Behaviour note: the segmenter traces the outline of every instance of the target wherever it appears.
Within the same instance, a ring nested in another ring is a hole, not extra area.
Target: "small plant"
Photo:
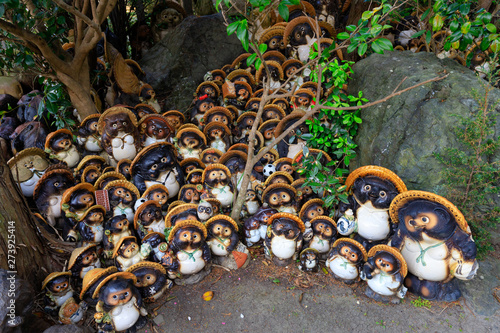
[[[477,92],[474,92],[475,98],[479,105],[477,110],[468,117],[461,117],[457,116],[459,125],[455,128],[454,132],[459,142],[463,147],[459,148],[446,148],[442,154],[436,154],[437,159],[447,167],[444,172],[446,178],[447,196],[459,208],[464,215],[472,231],[478,250],[478,258],[484,257],[488,252],[493,250],[490,240],[489,229],[497,226],[500,222],[500,208],[495,205],[494,199],[500,192],[500,175],[499,162],[491,159],[500,146],[500,137],[493,137],[496,120],[495,115],[492,111],[495,107],[489,104],[488,99],[489,92],[494,88],[484,85],[484,97],[479,97]],[[483,207],[494,207],[488,210]]]
[[[38,108],[38,117],[47,117],[47,119],[53,121],[50,123],[59,129],[64,128],[70,128],[74,127],[76,123],[72,116],[72,105],[69,99],[69,97],[64,87],[60,82],[51,80],[52,79],[40,77],[39,82],[44,84],[43,93],[43,98]]]
[[[380,326],[385,329],[387,327],[384,325],[384,321],[382,320],[378,321],[376,321],[376,324]]]
[[[428,300],[423,299],[420,297],[418,297],[418,298],[410,302],[414,305],[413,306],[418,308],[425,307],[429,309],[431,308],[431,302]]]

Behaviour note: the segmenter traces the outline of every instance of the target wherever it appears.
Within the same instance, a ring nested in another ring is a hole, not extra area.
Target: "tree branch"
[[[97,33],[101,32],[100,26],[94,22],[88,17],[78,10],[62,1],[63,0],[53,0],[56,4],[69,13],[80,19],[85,22],[88,26],[93,28]]]

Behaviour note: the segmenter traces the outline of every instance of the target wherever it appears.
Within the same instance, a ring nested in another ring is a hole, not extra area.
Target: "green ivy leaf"
[[[239,25],[239,21],[235,21],[237,22],[234,22],[228,25],[226,31],[227,29],[227,32],[228,36],[234,33],[237,29]]]
[[[246,59],[246,62],[247,66],[251,66],[254,62],[256,58],[257,54],[255,53],[251,55]]]
[[[425,39],[426,39],[426,42],[428,46],[431,42],[432,36],[430,31],[427,31]]]
[[[288,8],[284,3],[280,3],[278,7],[278,11],[281,17],[286,21],[288,21],[289,16],[289,12]]]
[[[419,31],[411,36],[412,39],[417,38],[424,34],[426,31],[427,30],[423,30]]]
[[[489,23],[486,25],[486,29],[490,32],[493,33],[493,34],[497,32],[497,29],[495,25],[491,23]]]
[[[346,32],[342,32],[337,35],[337,39],[342,40],[348,39],[351,36]]]

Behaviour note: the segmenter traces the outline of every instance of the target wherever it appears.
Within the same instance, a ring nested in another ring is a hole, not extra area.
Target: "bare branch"
[[[76,17],[82,20],[89,26],[93,28],[97,33],[101,32],[100,26],[94,22],[92,20],[77,9],[74,8],[74,7],[67,4],[61,0],[53,0],[56,4],[69,13],[73,14]]]

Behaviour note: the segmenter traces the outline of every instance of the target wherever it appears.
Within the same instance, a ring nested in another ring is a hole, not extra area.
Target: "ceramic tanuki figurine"
[[[215,197],[221,204],[222,208],[228,208],[232,206],[233,200],[235,193],[231,179],[231,174],[228,168],[221,164],[211,164],[205,168],[202,178],[203,185],[206,191]]]
[[[79,180],[83,183],[88,183],[94,185],[97,180],[101,175],[101,172],[98,167],[94,166],[87,166],[83,171],[81,176],[81,180]]]
[[[318,250],[318,255],[320,259],[325,259],[335,240],[337,235],[336,224],[334,220],[327,216],[318,216],[309,221],[312,231],[312,236],[306,241],[304,246]]]
[[[197,274],[204,269],[211,259],[210,246],[206,243],[207,231],[205,227],[201,222],[193,220],[185,220],[176,223],[170,232],[168,238],[169,247],[172,252],[172,262],[166,268],[170,278],[183,278],[189,275]]]
[[[151,260],[158,263],[162,263],[162,259],[166,252],[168,246],[166,242],[164,233],[152,232],[144,237],[141,242],[143,243],[148,243],[151,248],[150,259]]]
[[[99,154],[103,149],[101,145],[101,138],[98,132],[98,126],[97,126],[100,114],[94,114],[84,118],[78,127],[77,132],[77,142],[79,146],[83,149],[85,155]]]
[[[88,309],[88,305],[84,302],[78,304],[73,297],[69,297],[61,307],[59,311],[59,319],[60,323],[67,325],[72,324],[77,324],[83,320],[85,314],[87,309]]]
[[[81,219],[83,215],[89,208],[95,204],[95,187],[88,183],[80,183],[66,190],[63,194],[61,202],[61,207],[65,214],[66,218],[72,219],[76,221]]]
[[[460,297],[461,293],[454,277],[463,280],[471,280],[476,274],[479,265],[475,259],[477,250],[467,223],[462,213],[450,202],[444,198],[432,193],[421,191],[408,191],[397,195],[390,207],[391,218],[397,223],[397,229],[390,245],[400,250],[408,266],[409,273],[404,282],[410,292],[427,299],[434,300],[455,301]]]
[[[304,236],[304,240],[309,240],[312,235],[311,220],[316,217],[320,216],[325,215],[325,210],[323,208],[324,203],[322,199],[315,198],[317,199],[312,199],[303,204],[301,209],[298,215],[300,219],[304,222],[306,229]]]
[[[278,210],[280,212],[284,212],[296,215],[295,205],[295,201],[296,191],[291,185],[279,183],[267,186],[262,195],[262,201],[264,206]]]
[[[69,298],[73,297],[74,293],[70,282],[71,272],[65,271],[67,272],[54,272],[48,275],[44,280],[42,284],[42,290],[45,289],[44,304],[45,302],[44,311],[52,315],[57,314],[59,309]]]
[[[317,249],[311,248],[305,248],[300,254],[299,258],[300,262],[298,267],[301,271],[308,272],[314,272],[312,273],[318,272],[319,266],[319,253]]]
[[[17,182],[22,192],[25,197],[32,197],[35,186],[38,181],[43,175],[50,164],[43,150],[36,148],[28,148],[21,151],[7,162],[13,176],[14,181]]]
[[[195,94],[197,98],[201,98],[208,97],[215,101],[217,101],[219,97],[220,93],[220,90],[216,83],[208,81],[203,81],[197,88]]]
[[[125,176],[120,173],[114,171],[110,171],[104,173],[95,181],[94,186],[96,190],[103,190],[111,181],[120,180],[126,181],[126,180]]]
[[[168,280],[166,276],[166,269],[160,264],[148,261],[144,261],[133,265],[128,268],[127,271],[132,273],[136,276],[137,280],[134,285],[139,291],[145,303],[152,303],[159,299],[173,284],[172,281]]]
[[[245,197],[245,201],[242,208],[241,214],[244,218],[245,217],[253,215],[257,212],[261,205],[257,197],[257,193],[253,190],[251,189],[247,189],[246,195]]]
[[[140,148],[139,134],[137,128],[137,120],[135,115],[129,110],[123,107],[115,106],[105,111],[99,118],[98,127],[101,138],[101,142],[102,146],[106,151],[110,157],[110,164],[115,167],[121,159],[133,159],[136,155]]]
[[[233,139],[233,143],[240,142],[245,143],[246,139],[249,135],[255,121],[255,119],[257,115],[255,112],[249,112],[249,111],[244,113],[239,117],[238,118],[236,123],[237,125],[237,134]]]
[[[233,115],[232,114],[227,108],[219,106],[217,106],[212,108],[208,111],[207,112],[205,116],[205,124],[207,125],[213,122],[218,122],[222,123],[228,127],[229,129],[233,129],[232,128]]]
[[[131,266],[147,259],[150,253],[151,249],[149,244],[145,243],[139,246],[135,237],[131,236],[127,237],[124,237],[119,240],[115,248],[113,253],[113,257],[115,260],[115,265],[119,271],[125,271]]]
[[[179,193],[178,200],[182,201],[186,203],[191,203],[198,204],[200,200],[200,195],[199,190],[198,190],[196,185],[192,184],[187,184],[182,187]]]
[[[302,246],[302,235],[305,230],[304,224],[297,216],[287,213],[276,213],[269,218],[267,231],[264,244],[266,257],[271,258],[276,265],[285,266],[297,259],[298,253]]]
[[[200,154],[200,158],[202,162],[206,165],[212,164],[215,163],[219,163],[220,158],[223,154],[220,150],[213,148],[207,148]]]
[[[267,229],[267,224],[271,216],[279,212],[275,209],[271,208],[267,208],[261,207],[254,215],[244,221],[244,231],[246,244],[250,247],[264,240],[266,235]]]
[[[177,143],[177,148],[179,153],[184,159],[191,158],[200,158],[200,155],[206,145],[207,141],[205,136],[199,129],[193,128],[187,127],[189,128],[184,128],[178,131],[176,135]]]
[[[165,185],[168,191],[169,199],[177,196],[180,189],[184,184],[184,175],[179,165],[175,156],[175,148],[170,143],[156,143],[144,148],[133,161],[131,165],[132,180],[142,194],[150,187],[157,184]]]
[[[91,244],[84,247],[80,247],[75,249],[72,253],[70,259],[68,263],[68,268],[72,273],[73,277],[77,278],[77,284],[81,286],[81,279],[83,279],[87,272],[95,268],[101,268],[101,263],[97,251],[97,245]]]
[[[326,261],[326,265],[333,274],[335,278],[342,281],[347,284],[351,284],[359,280],[360,274],[360,270],[363,264],[367,259],[367,253],[363,246],[358,242],[349,238],[340,238],[335,241]]]
[[[151,200],[146,202],[139,206],[135,213],[134,220],[134,227],[140,239],[144,238],[145,235],[151,232],[158,232],[162,233],[165,229],[165,225],[163,216],[162,211],[160,205],[155,201]]]
[[[90,244],[99,244],[102,242],[104,235],[104,220],[106,213],[105,207],[99,205],[95,205],[88,209],[77,223],[75,227],[75,231],[79,234],[81,242],[84,246]]]
[[[166,215],[169,206],[167,202],[169,198],[169,194],[168,190],[165,185],[160,184],[156,184],[149,187],[143,194],[140,200],[137,200],[135,207],[136,210],[143,203],[147,201],[152,200],[158,203],[164,216]]]
[[[353,233],[357,233],[356,238],[364,247],[368,249],[374,245],[387,243],[388,240],[392,233],[391,223],[389,215],[389,206],[398,193],[406,192],[406,187],[402,180],[393,172],[385,168],[377,166],[365,166],[357,169],[350,174],[345,183],[347,191],[352,191],[352,195],[348,197],[349,204],[341,203],[339,206],[339,212],[344,215],[337,222],[337,230],[342,236],[347,236]]]
[[[154,143],[159,142],[169,142],[175,131],[171,126],[166,118],[160,115],[153,114],[145,116],[141,119],[138,125],[141,142],[142,147],[146,147]]]
[[[147,311],[142,305],[142,298],[140,293],[134,285],[137,281],[135,275],[129,272],[118,272],[109,275],[100,282],[93,294],[93,298],[98,298],[98,302],[96,306],[96,312],[94,316],[99,332],[133,332],[145,326],[147,322]]]
[[[231,133],[228,127],[222,123],[215,122],[211,122],[205,126],[204,131],[205,136],[208,138],[208,145],[213,148],[220,150],[224,154],[230,146],[230,139]]]
[[[62,217],[61,202],[64,191],[74,185],[74,178],[70,171],[66,169],[51,169],[45,173],[35,186],[33,196],[40,214],[44,217],[51,226],[57,226],[62,228],[62,222],[57,220]]]
[[[45,144],[45,150],[49,155],[50,158],[66,163],[68,167],[72,168],[76,166],[80,160],[80,154],[77,149],[72,140],[73,137],[71,132],[67,129],[61,129],[56,131],[49,134],[46,139]]]
[[[179,221],[190,220],[198,220],[197,204],[187,204],[181,201],[180,204],[170,209],[165,219],[165,223],[166,227],[175,226]],[[174,202],[170,205],[173,206]]]
[[[105,235],[103,240],[104,256],[106,258],[111,258],[115,248],[121,238],[125,237],[132,236],[132,231],[130,227],[130,223],[127,218],[128,217],[124,214],[115,216],[108,220],[105,224],[105,229],[104,233]]]
[[[368,286],[365,292],[367,296],[378,301],[397,303],[405,296],[407,289],[403,284],[403,280],[407,274],[407,268],[406,261],[398,250],[390,246],[381,244],[373,247],[368,253],[368,260],[364,265],[360,275],[363,280],[366,280]]]
[[[205,124],[205,113],[215,106],[215,104],[214,100],[209,97],[204,95],[196,100],[193,108],[191,111],[191,119],[192,123],[196,125],[200,128],[202,128]]]
[[[285,157],[294,158],[296,154],[302,151],[306,143],[298,134],[300,132],[301,135],[308,133],[308,127],[305,123],[300,125],[293,130],[282,140],[278,143],[277,148],[280,157]],[[284,130],[291,126],[301,118],[304,116],[305,112],[301,110],[296,110],[281,120],[277,126],[274,133],[275,137],[277,137],[282,134]]]
[[[198,202],[197,212],[198,220],[204,223],[209,220],[212,216],[216,215],[219,211],[220,203],[217,199],[211,198],[207,198],[202,195],[202,197],[199,203]]]
[[[133,208],[136,200],[140,197],[139,192],[135,186],[130,182],[122,180],[116,180],[107,184],[104,190],[108,190],[109,200],[110,206],[114,216],[125,214],[129,222],[133,222],[135,213]]]
[[[117,272],[117,268],[115,266],[111,266],[107,268],[95,268],[89,271],[85,276],[82,283],[82,288],[80,294],[80,299],[85,302],[92,307],[95,307],[97,303],[97,300],[93,299],[92,296],[99,283],[103,281],[106,277],[113,273]]]
[[[176,132],[178,128],[184,124],[185,120],[185,116],[180,112],[176,110],[171,110],[162,114],[167,120],[172,127]]]
[[[202,179],[203,169],[195,169],[193,170],[187,174],[186,179],[186,183],[189,184],[197,185],[198,184],[202,184]]]
[[[116,172],[117,172],[123,175],[126,179],[130,181],[131,179],[131,167],[132,161],[128,159],[123,159],[119,161],[116,167]]]
[[[265,146],[269,146],[274,141],[275,137],[274,132],[276,127],[280,120],[276,119],[271,119],[266,121],[258,128],[259,132],[263,135],[265,141],[264,142]]]

